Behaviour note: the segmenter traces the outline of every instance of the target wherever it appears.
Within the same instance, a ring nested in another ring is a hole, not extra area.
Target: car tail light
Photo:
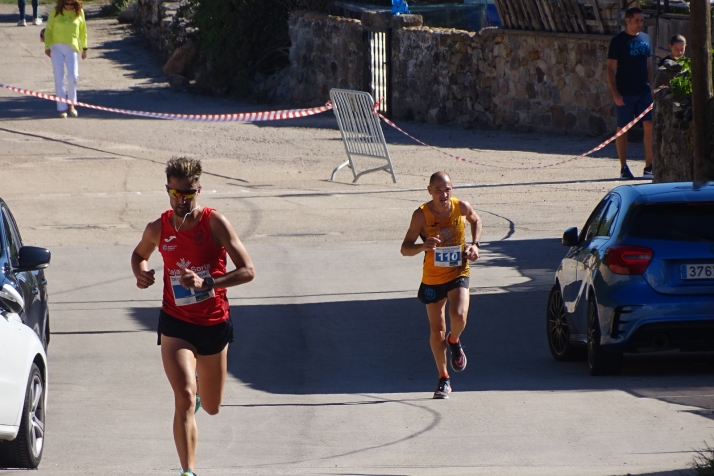
[[[653,251],[647,247],[624,245],[616,245],[611,247],[607,250],[605,258],[608,267],[614,274],[635,275],[639,275],[643,273],[649,265],[653,257]]]

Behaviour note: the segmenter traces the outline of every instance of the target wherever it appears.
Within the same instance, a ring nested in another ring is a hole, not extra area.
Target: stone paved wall
[[[691,106],[683,110],[676,105],[671,94],[660,94],[655,99],[655,104],[653,120],[653,162],[654,182],[664,182],[691,181],[693,177],[693,142],[691,120]]]
[[[420,26],[393,29],[392,44],[392,115],[398,119],[408,118],[438,123],[449,122],[470,123],[529,130],[568,132],[601,135],[615,131],[615,115],[606,79],[606,54],[610,36],[535,32],[489,29],[477,33]],[[300,13],[290,19],[291,49],[291,65],[282,77],[283,99],[292,99],[304,105],[310,99],[313,105],[327,99],[329,88],[368,89],[362,82],[363,47],[360,21]]]
[[[174,1],[162,0],[137,0],[137,12],[136,23],[149,41],[154,49],[158,51],[165,61],[176,49],[181,46],[189,39],[195,35],[195,31],[188,26],[190,13],[190,4],[188,0],[178,0]]]
[[[261,87],[271,98],[302,105],[312,106],[329,101],[329,92],[332,88],[362,90],[364,67],[363,29],[360,21],[346,18],[306,12],[296,12],[291,15],[289,22],[289,35],[291,40],[290,59],[289,66],[262,84]]]
[[[655,104],[653,122],[653,162],[654,182],[669,182],[690,181],[694,180],[694,128],[692,124],[693,115],[692,111],[691,96],[675,100],[669,90],[665,90],[655,96]],[[714,127],[709,127],[708,131],[711,150],[714,151]],[[709,118],[714,118],[714,97],[709,100],[708,110]],[[710,167],[709,177],[714,177],[714,167]]]

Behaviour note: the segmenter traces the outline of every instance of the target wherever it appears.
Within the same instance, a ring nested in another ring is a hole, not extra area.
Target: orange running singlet
[[[425,216],[427,232],[427,236],[422,240],[439,235],[440,243],[435,251],[426,251],[423,266],[423,272],[422,283],[429,285],[435,285],[444,284],[463,276],[466,277],[470,276],[470,270],[468,262],[464,255],[465,245],[465,221],[461,214],[458,199],[451,197],[452,209],[450,216],[438,220],[424,203],[420,208]]]

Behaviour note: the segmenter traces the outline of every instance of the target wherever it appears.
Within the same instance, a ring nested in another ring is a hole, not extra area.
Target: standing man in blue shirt
[[[651,85],[653,77],[653,68],[650,59],[652,52],[649,35],[641,32],[643,28],[643,14],[640,8],[634,7],[627,10],[625,16],[626,29],[613,37],[609,46],[607,60],[608,71],[607,78],[617,110],[617,130],[619,131],[652,104],[652,96]],[[653,155],[652,134],[652,114],[650,110],[643,118],[645,159],[644,178],[652,178],[652,159]],[[634,178],[627,165],[627,132],[615,140],[621,167],[620,178],[625,180]]]

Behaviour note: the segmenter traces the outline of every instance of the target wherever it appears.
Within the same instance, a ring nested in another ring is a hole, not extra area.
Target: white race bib
[[[180,275],[171,275],[170,280],[176,306],[183,306],[198,303],[215,296],[214,290],[213,289],[202,291],[204,290],[187,289],[180,284]],[[209,270],[196,272],[196,274],[202,278],[206,278],[210,276]]]
[[[434,252],[434,265],[437,267],[456,267],[462,265],[462,245],[457,246],[437,247]]]

